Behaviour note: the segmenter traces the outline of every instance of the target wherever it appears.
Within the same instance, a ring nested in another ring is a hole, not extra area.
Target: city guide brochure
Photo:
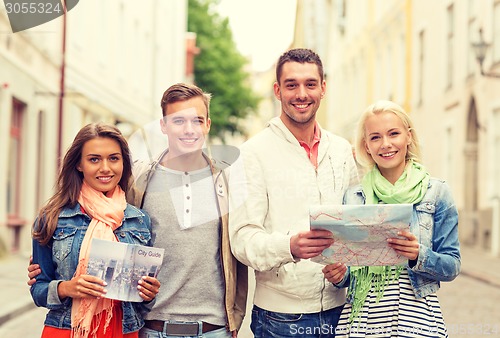
[[[156,277],[162,264],[164,253],[164,249],[133,244],[103,240],[94,238],[92,239],[91,248],[87,270],[87,274],[99,277],[107,283],[107,292],[105,297],[122,301],[137,302],[144,301],[139,295],[138,287],[138,282],[142,276],[151,276]]]

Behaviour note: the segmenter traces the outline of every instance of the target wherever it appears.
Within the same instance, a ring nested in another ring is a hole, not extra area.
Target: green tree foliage
[[[195,58],[195,83],[205,91],[212,93],[211,110],[211,135],[224,141],[227,133],[236,134],[245,134],[238,122],[248,115],[254,113],[258,105],[259,98],[251,89],[249,74],[243,70],[247,61],[237,50],[229,25],[229,20],[221,16],[213,9],[219,0],[188,0],[188,31],[197,33],[197,45],[200,49],[200,53]]]

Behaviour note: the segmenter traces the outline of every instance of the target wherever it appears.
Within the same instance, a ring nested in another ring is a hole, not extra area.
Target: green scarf
[[[409,203],[414,204],[420,202],[423,198],[427,190],[430,177],[425,168],[420,164],[410,160],[407,164],[403,173],[393,185],[382,176],[377,166],[376,166],[363,177],[362,186],[366,199],[366,204],[376,204],[380,203],[393,204]],[[394,270],[392,266],[362,266],[358,267],[350,267],[350,276],[351,284],[348,292],[348,296],[353,298],[351,313],[348,321],[352,323],[354,319],[359,317],[360,311],[364,303],[369,291],[373,285],[377,296],[376,300],[379,301],[383,294],[385,287],[391,282],[398,279],[403,267],[398,265]]]

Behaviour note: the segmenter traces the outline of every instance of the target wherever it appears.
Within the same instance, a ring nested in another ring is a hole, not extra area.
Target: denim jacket
[[[440,288],[440,281],[452,281],[460,273],[460,256],[458,234],[458,213],[449,188],[445,182],[431,177],[428,188],[423,200],[414,205],[412,219],[410,225],[410,230],[417,238],[419,242],[419,254],[417,260],[408,262],[407,268],[412,287],[416,298],[421,298],[436,292]],[[360,185],[349,188],[344,197],[344,204],[365,204],[365,196]],[[336,286],[344,287],[350,284],[346,277],[345,280]],[[348,298],[348,302],[353,301]]]
[[[82,212],[78,203],[73,207],[66,207],[60,212],[57,227],[50,242],[43,247],[37,240],[33,240],[33,263],[39,264],[42,271],[36,278],[36,283],[31,287],[30,291],[35,304],[49,309],[44,324],[48,326],[65,329],[71,329],[71,316],[72,298],[59,299],[57,288],[60,282],[70,280],[73,276],[78,263],[80,249],[91,218]],[[149,215],[128,204],[125,210],[123,223],[114,232],[120,242],[151,246],[151,228]],[[151,310],[152,302],[121,302],[123,313],[123,334],[137,331],[144,325],[143,314]],[[37,218],[34,226],[35,230],[41,228]]]

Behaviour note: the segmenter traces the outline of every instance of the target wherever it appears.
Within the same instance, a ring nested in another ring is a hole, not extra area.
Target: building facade
[[[6,11],[0,11],[0,52],[0,257],[2,252],[30,249],[30,227],[40,206],[52,195],[60,158],[72,141],[77,131],[87,123],[100,121],[117,125],[126,136],[144,124],[160,117],[159,101],[164,90],[173,83],[189,80],[190,74],[186,73],[187,39],[192,40],[192,36],[187,34],[187,0],[154,0],[145,2],[85,0],[80,2],[64,16],[39,26],[12,34]]]
[[[330,52],[327,63],[330,89],[327,111],[328,128],[352,140],[354,127],[358,117],[368,105],[379,99],[393,100],[404,107],[412,116],[421,140],[424,163],[432,175],[446,180],[451,186],[460,215],[459,229],[462,243],[485,250],[496,256],[500,255],[500,143],[500,79],[481,75],[471,44],[478,42],[480,27],[486,41],[491,43],[484,62],[485,72],[500,73],[500,0],[473,1],[441,0],[337,0],[326,2],[330,4],[328,37]]]

